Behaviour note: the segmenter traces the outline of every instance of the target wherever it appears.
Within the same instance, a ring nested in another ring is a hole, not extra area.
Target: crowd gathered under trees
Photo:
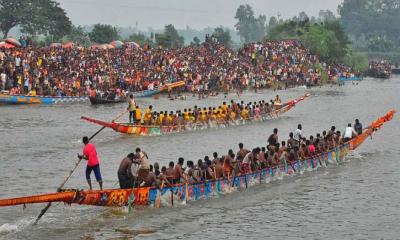
[[[339,7],[340,19],[330,11],[321,11],[318,18],[309,17],[303,12],[291,19],[285,21],[279,17],[271,17],[268,23],[264,15],[255,16],[253,9],[248,5],[240,5],[235,14],[236,23],[235,27],[244,46],[232,51],[232,40],[229,29],[219,27],[207,35],[203,44],[199,37],[194,37],[190,45],[185,46],[185,40],[171,23],[165,27],[164,32],[152,33],[148,36],[138,33],[132,34],[127,40],[134,41],[140,44],[143,48],[132,48],[127,46],[113,49],[94,49],[90,47],[91,43],[104,43],[120,39],[118,29],[109,25],[98,24],[88,33],[81,27],[73,26],[63,9],[54,0],[34,1],[30,4],[26,4],[26,0],[2,0],[0,4],[0,14],[7,17],[0,21],[0,29],[6,37],[11,28],[17,26],[30,37],[23,39],[26,47],[2,50],[0,54],[0,87],[18,93],[27,93],[33,89],[37,94],[50,95],[86,95],[91,87],[103,91],[114,88],[136,91],[146,89],[149,84],[157,86],[166,82],[183,80],[195,89],[205,88],[219,90],[224,90],[236,87],[285,87],[303,84],[313,84],[342,75],[348,75],[368,68],[368,62],[363,55],[352,53],[351,47],[352,33],[349,38],[348,23],[342,21],[350,16],[348,10],[357,5],[353,0],[346,0]],[[63,48],[38,47],[33,40],[38,36],[46,36],[45,41],[73,41],[75,46]],[[394,4],[385,3],[391,9],[397,9]],[[30,19],[33,12],[41,18]],[[384,3],[377,0],[377,6]],[[45,15],[42,9],[47,9]]]
[[[27,93],[33,89],[37,95],[85,95],[92,88],[104,91],[115,88],[131,91],[138,91],[146,89],[151,83],[155,87],[168,82],[185,81],[188,86],[219,91],[240,87],[242,89],[250,86],[260,88],[276,84],[280,87],[287,87],[308,84],[319,84],[322,79],[322,70],[330,79],[350,70],[341,66],[332,66],[322,62],[298,41],[294,40],[278,41],[269,41],[247,44],[238,51],[234,51],[218,42],[215,37],[207,36],[205,42],[197,46],[193,46],[171,49],[145,47],[141,48],[126,47],[111,49],[73,47],[65,48],[35,48],[29,47],[8,49],[0,52],[0,77],[2,89],[11,90],[15,93]]]

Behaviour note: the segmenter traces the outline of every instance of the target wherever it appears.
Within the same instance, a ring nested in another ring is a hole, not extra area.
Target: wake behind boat
[[[174,205],[174,201],[178,203],[184,203],[204,198],[208,198],[214,195],[228,193],[241,188],[247,188],[253,185],[258,184],[267,183],[272,180],[280,179],[286,175],[302,174],[305,171],[309,171],[327,167],[332,164],[340,164],[350,152],[358,147],[369,137],[381,128],[384,123],[391,121],[396,111],[392,110],[372,123],[368,127],[364,128],[361,134],[329,150],[315,155],[304,160],[292,161],[285,161],[268,167],[246,172],[242,174],[240,172],[234,175],[221,178],[194,183],[187,182],[165,187],[144,187],[125,189],[113,189],[89,191],[77,190],[59,190],[61,192],[0,200],[0,207],[27,204],[57,202],[63,202],[69,204],[74,204],[111,207],[147,205],[159,207],[161,202],[165,203],[168,205]]]
[[[269,110],[265,109],[265,112],[258,115],[251,116],[247,116],[243,114],[244,111],[248,111],[247,108],[240,112],[235,113],[233,118],[227,114],[226,115],[228,116],[220,118],[212,116],[213,112],[212,112],[210,117],[205,117],[209,113],[200,114],[197,120],[182,123],[174,125],[170,124],[140,125],[131,123],[108,122],[82,116],[82,119],[95,124],[108,128],[110,128],[117,132],[127,134],[139,136],[148,136],[161,135],[178,132],[201,130],[209,128],[224,127],[234,126],[248,124],[258,121],[265,121],[269,119],[277,117],[293,108],[298,103],[306,99],[311,95],[306,94],[298,98],[287,102],[283,104],[275,104],[275,107]],[[204,116],[204,121],[201,120],[202,116]],[[158,122],[156,118],[154,122]]]

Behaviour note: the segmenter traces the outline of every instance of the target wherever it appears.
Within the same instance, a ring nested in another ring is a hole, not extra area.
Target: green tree
[[[341,21],[345,28],[346,32],[352,36],[355,40],[356,46],[361,49],[368,50],[372,48],[391,50],[385,48],[392,45],[392,49],[400,45],[400,37],[399,39],[400,26],[398,23],[400,20],[400,4],[399,0],[344,0],[342,4],[339,6],[338,11],[341,17]],[[366,44],[364,46],[360,46],[359,41],[357,41],[359,38],[366,39]],[[383,39],[384,43],[383,42],[384,47],[378,45],[382,43],[379,38]],[[375,43],[379,46],[374,46]]]
[[[224,30],[223,27],[219,27],[215,28],[213,33],[212,36],[214,36],[219,42],[228,47],[231,45],[231,36],[229,30]]]
[[[143,44],[147,43],[151,45],[152,45],[152,43],[151,39],[147,37],[143,34],[139,33],[132,33],[126,40],[138,43],[139,45],[143,45]]]
[[[64,37],[63,41],[69,41],[88,47],[90,44],[90,38],[88,33],[84,30],[82,26],[72,26],[71,33]]]
[[[156,44],[163,47],[168,48],[179,48],[183,46],[184,44],[184,38],[178,34],[177,30],[175,28],[172,24],[168,24],[170,25],[165,26],[164,32],[160,34],[155,34]]]
[[[193,42],[192,40],[191,45],[199,46],[201,42],[201,41],[196,35],[193,39]]]
[[[56,38],[60,38],[65,35],[70,33],[72,25],[64,10],[60,7],[58,3],[52,0],[0,0],[0,29],[3,33],[3,37],[7,37],[8,33],[13,27],[20,26],[23,32],[33,35],[38,34],[52,35]]]
[[[89,34],[90,39],[94,42],[99,43],[109,43],[114,40],[119,40],[120,38],[118,30],[114,27],[110,25],[99,24],[95,24],[93,29]]]
[[[263,15],[259,15],[257,19],[254,15],[254,12],[250,5],[240,5],[237,10],[235,16],[235,20],[236,18],[238,22],[234,25],[242,41],[246,43],[258,41],[264,38],[266,30],[266,17]]]

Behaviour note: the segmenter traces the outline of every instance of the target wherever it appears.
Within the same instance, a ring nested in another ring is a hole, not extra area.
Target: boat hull
[[[96,97],[89,97],[89,101],[90,99],[91,104],[96,105],[105,104],[109,104],[122,103],[128,101],[124,98],[123,98],[116,100],[107,99]]]
[[[0,103],[3,104],[60,104],[79,103],[86,102],[89,98],[85,96],[81,97],[60,97],[40,96],[36,96],[16,95],[0,94]]]
[[[343,82],[348,81],[362,81],[363,79],[363,77],[339,77],[339,81]]]

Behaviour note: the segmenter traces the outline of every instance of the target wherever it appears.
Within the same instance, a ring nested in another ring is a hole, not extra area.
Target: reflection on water
[[[398,183],[400,167],[396,161],[400,152],[397,142],[400,126],[398,116],[386,126],[352,155],[344,165],[258,186],[239,192],[168,208],[156,209],[137,209],[129,215],[125,209],[113,209],[55,204],[36,227],[30,225],[44,205],[29,206],[24,210],[18,207],[0,209],[0,239],[210,239],[323,239],[397,239],[398,235],[396,230],[400,216]],[[274,127],[279,127],[280,139],[286,139],[289,132],[294,130],[299,122],[303,124],[305,136],[311,135],[335,125],[340,129],[356,118],[367,124],[391,108],[399,108],[400,78],[394,78],[384,81],[366,79],[358,85],[347,84],[341,87],[336,86],[311,89],[312,97],[278,119],[246,126],[154,137],[139,138],[122,135],[106,129],[94,139],[100,157],[102,173],[106,188],[112,188],[117,181],[116,173],[120,160],[139,146],[148,153],[151,162],[158,162],[164,165],[183,156],[187,160],[197,160],[216,151],[223,155],[230,149],[237,150],[237,143],[242,142],[249,148],[265,145],[268,136]],[[105,120],[111,119],[126,109],[125,104],[109,106],[94,106],[77,104],[68,106],[0,107],[0,152],[0,198],[49,192],[53,192],[76,162],[76,154],[82,150],[80,140],[83,135],[92,135],[99,127],[79,120],[81,115],[90,116]],[[186,107],[216,105],[238,97],[232,94],[226,99],[222,96],[207,99],[203,102],[189,96],[185,101],[170,101],[165,98],[157,100],[151,98],[138,100],[140,106],[144,107],[151,104],[158,110],[174,110]],[[275,92],[245,93],[243,99],[247,101],[269,100],[279,93],[284,101],[304,94],[304,88]],[[71,188],[87,188],[82,164],[76,171],[66,187]]]

